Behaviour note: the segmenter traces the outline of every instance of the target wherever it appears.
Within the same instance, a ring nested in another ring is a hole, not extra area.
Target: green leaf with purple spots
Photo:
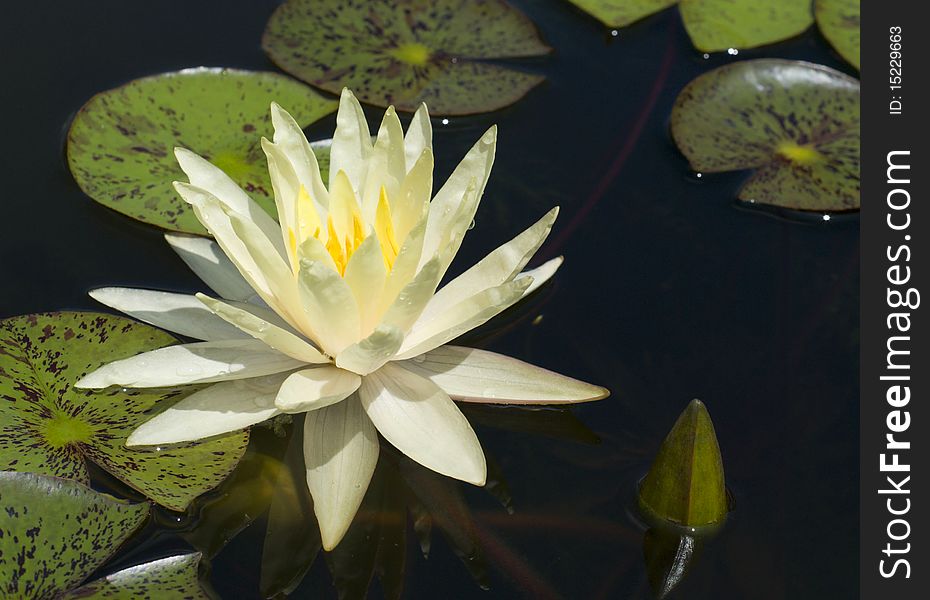
[[[753,170],[753,174],[739,192],[739,199],[749,202],[810,211],[846,211],[859,209],[860,137],[859,81],[842,73],[819,65],[796,61],[762,59],[735,63],[705,73],[688,84],[677,98],[671,117],[671,132],[678,146],[694,170],[701,172]]]
[[[810,0],[681,0],[679,8],[686,29],[695,47],[702,52],[724,51],[731,48],[740,49],[751,48],[779,42],[801,34],[813,24],[813,18]]]
[[[192,553],[157,560],[125,569],[94,581],[64,595],[61,600],[94,599],[131,600],[149,599],[166,600],[206,600],[210,598],[201,587],[198,578],[198,568],[201,557],[200,553]]]
[[[0,469],[54,475],[88,483],[87,462],[93,462],[154,501],[172,510],[184,510],[194,498],[218,485],[234,469],[248,444],[248,431],[234,432],[200,442],[157,448],[127,448],[124,441],[135,428],[193,389],[124,390],[116,388],[98,391],[74,389],[72,383],[103,364],[177,342],[175,338],[155,328],[125,318],[94,312],[62,312],[28,315],[0,320]]]
[[[818,27],[823,35],[843,58],[858,69],[860,69],[860,0],[815,0],[815,16]]]
[[[613,27],[624,27],[678,3],[678,0],[569,0],[570,2],[608,26]]]
[[[623,27],[677,3],[686,29],[695,47],[702,52],[710,52],[757,47],[781,41],[798,35],[807,29],[813,22],[810,0],[569,0],[574,4],[607,25],[613,27]]]
[[[272,14],[261,42],[269,57],[285,71],[313,85],[335,93],[348,86],[361,101],[380,106],[394,105],[398,110],[412,111],[425,101],[433,115],[460,115],[492,111],[513,103],[542,81],[544,77],[487,61],[545,55],[551,50],[540,38],[533,23],[522,14],[501,0],[400,0],[396,2],[369,2],[365,0],[287,0]]]
[[[338,104],[295,80],[276,73],[199,68],[166,73],[134,80],[120,87],[97,94],[79,110],[69,130],[67,151],[70,170],[81,189],[96,201],[133,218],[173,231],[202,234],[207,233],[187,205],[171,187],[174,180],[187,180],[176,161],[172,150],[177,146],[188,148],[221,167],[266,210],[274,216],[275,210],[265,157],[260,146],[261,136],[271,137],[270,104],[275,100],[291,113],[298,122],[305,126],[334,111]]]
[[[34,474],[0,471],[0,597],[36,600],[56,598],[82,581],[108,559],[118,548],[145,520],[149,511],[148,503],[131,504],[94,491],[77,482]]]

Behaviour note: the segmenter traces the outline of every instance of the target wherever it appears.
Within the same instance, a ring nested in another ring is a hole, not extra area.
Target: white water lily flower
[[[81,388],[152,387],[214,383],[184,398],[134,431],[126,443],[131,446],[184,442],[244,428],[283,413],[305,413],[305,459],[308,483],[326,549],[339,543],[362,501],[379,456],[378,433],[410,458],[439,473],[481,486],[486,478],[485,457],[473,429],[452,400],[509,404],[582,402],[606,397],[607,390],[494,353],[445,344],[513,305],[553,275],[562,259],[520,272],[551,231],[557,208],[436,292],[475,215],[494,157],[497,130],[492,126],[471,149],[433,199],[431,126],[425,105],[417,111],[405,135],[393,108],[387,109],[374,143],[360,106],[351,92],[343,91],[331,153],[329,187],[324,186],[315,157],[299,125],[280,106],[272,105],[274,142],[263,139],[280,222],[270,217],[220,169],[186,149],[175,153],[190,182],[174,185],[215,239],[170,234],[165,237],[182,258],[222,299],[125,288],[102,288],[90,293],[96,300],[146,322],[203,341],[167,347],[105,365],[77,382]]]

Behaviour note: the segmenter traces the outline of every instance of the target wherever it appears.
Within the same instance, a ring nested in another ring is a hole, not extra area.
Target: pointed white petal
[[[378,460],[379,444],[376,430],[364,412],[356,396],[352,396],[342,402],[310,412],[306,416],[304,431],[304,457],[307,470],[307,483],[314,502],[314,511],[320,526],[324,550],[332,550],[339,543],[352,522],[366,492]]]
[[[347,174],[354,190],[363,190],[369,157],[372,151],[371,134],[361,107],[355,97],[348,89],[344,89],[341,96],[339,108],[337,114],[337,124],[333,140],[331,152],[329,181],[331,187],[338,172],[343,171]]]
[[[403,129],[394,107],[388,107],[384,114],[369,162],[364,189],[362,191],[362,213],[367,223],[373,223],[382,185],[385,187],[390,203],[394,203],[399,195],[400,185],[406,175]]]
[[[307,139],[299,125],[288,112],[274,101],[271,105],[272,122],[274,127],[274,142],[289,160],[300,182],[315,200],[324,210],[328,205],[328,194],[322,180],[317,159]]]
[[[268,321],[246,307],[241,306],[237,307],[209,297],[203,294],[197,294],[195,298],[208,308],[214,314],[248,335],[263,342],[272,348],[297,360],[309,363],[328,363],[328,359],[316,348],[293,333]]]
[[[557,257],[550,260],[536,268],[527,270],[522,272],[518,277],[532,277],[532,282],[528,288],[524,292],[523,297],[526,297],[547,282],[557,271],[564,261],[563,257]]]
[[[416,225],[427,216],[432,192],[434,161],[432,153],[429,149],[425,149],[402,181],[397,198],[390,198],[395,232],[398,240],[404,241]]]
[[[415,112],[407,131],[404,140],[406,164],[407,169],[409,172],[424,150],[432,150],[432,131],[431,124],[426,104],[422,103]]]
[[[186,200],[191,203],[199,220],[213,233],[217,242],[242,275],[259,294],[265,303],[297,330],[310,334],[314,331],[302,309],[292,271],[287,261],[276,252],[267,236],[247,218],[227,208],[208,192],[186,184],[176,182],[175,187]]]
[[[392,326],[403,332],[410,330],[432,298],[441,278],[440,261],[437,257],[427,263],[413,279],[402,289],[384,315],[382,324]]]
[[[492,126],[472,148],[466,155],[443,186],[437,193],[430,206],[430,220],[427,227],[424,249],[424,253],[431,256],[442,248],[442,240],[447,237],[446,230],[452,226],[452,222],[456,217],[463,197],[472,181],[476,182],[476,201],[467,222],[470,223],[484,190],[494,160],[496,144],[496,126]]]
[[[278,391],[275,401],[276,407],[284,413],[298,413],[316,410],[336,403],[346,398],[357,390],[361,382],[361,378],[357,374],[329,365],[302,370],[291,374],[284,382]]]
[[[196,275],[214,291],[223,298],[241,301],[264,303],[254,289],[244,278],[215,241],[205,237],[187,234],[167,233],[164,237],[172,248]]]
[[[346,267],[344,279],[351,290],[358,306],[359,312],[361,332],[366,334],[373,330],[375,325],[385,280],[387,274],[380,242],[376,235],[370,233],[352,255]]]
[[[274,396],[285,375],[274,376],[218,383],[188,396],[132,431],[126,442],[127,446],[143,446],[169,444],[196,440],[241,429],[266,420],[281,412],[274,407]]]
[[[288,158],[278,146],[263,137],[260,142],[268,164],[268,169],[273,191],[280,230],[279,234],[283,240],[291,240],[291,232],[298,232],[296,209],[301,183]],[[292,248],[288,248],[288,256],[291,257]]]
[[[249,336],[212,313],[193,295],[127,288],[110,287],[92,290],[89,295],[99,302],[144,322],[191,338],[208,341],[239,339],[247,339]]]
[[[606,398],[609,394],[608,390],[496,353],[464,347],[445,345],[411,360],[395,363],[435,383],[453,398],[460,401],[506,404],[560,404],[584,402]]]
[[[496,287],[485,290],[450,308],[446,312],[438,314],[428,321],[419,320],[406,338],[395,359],[400,360],[411,358],[422,354],[448,342],[484,323],[510,306],[520,299],[531,282],[531,278],[523,277]]]
[[[490,253],[472,267],[440,289],[430,301],[423,313],[422,317],[425,321],[445,311],[466,299],[488,288],[500,285],[513,278],[526,264],[547,237],[558,214],[558,208],[554,208],[533,225],[511,240]]]
[[[191,185],[205,190],[217,198],[226,206],[254,222],[273,242],[276,250],[282,258],[286,256],[283,240],[280,236],[278,223],[256,203],[222,170],[198,155],[184,148],[175,148],[175,155],[182,169],[188,176]]]
[[[320,262],[305,260],[300,261],[300,271],[298,277],[299,293],[306,314],[313,323],[316,340],[321,344],[323,351],[331,356],[335,356],[346,347],[358,341],[360,334],[359,309],[351,290],[339,274]]]
[[[438,243],[433,250],[425,236],[420,262],[420,268],[430,256],[439,256],[441,260],[443,275],[458,251],[467,232],[471,228],[479,200],[477,181],[473,179],[466,187],[465,191],[460,199],[452,216],[445,220],[446,224],[442,226]],[[436,215],[433,202],[430,207],[425,235],[429,234],[430,224]]]
[[[384,325],[380,325],[368,337],[348,347],[336,356],[336,366],[363,375],[370,373],[381,367],[397,353],[403,341],[403,332],[395,327]]]
[[[202,342],[170,346],[106,364],[82,378],[73,386],[84,389],[100,389],[115,385],[139,388],[172,386],[194,383],[205,383],[264,376],[303,367],[305,363],[293,359],[270,348],[259,340],[230,340],[228,341]]]
[[[380,312],[386,310],[394,301],[402,289],[410,282],[417,272],[421,259],[422,247],[426,223],[425,217],[410,233],[404,241],[392,268],[387,277],[380,301]]]
[[[444,475],[482,486],[486,479],[486,465],[484,453],[471,426],[446,393],[432,382],[393,364],[389,364],[364,378],[358,393],[365,411],[380,433],[393,445],[413,460],[430,469]]]

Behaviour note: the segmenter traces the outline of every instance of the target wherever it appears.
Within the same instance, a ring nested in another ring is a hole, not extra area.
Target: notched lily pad
[[[77,482],[34,474],[0,471],[0,596],[7,598],[24,598],[37,599],[54,598],[78,584],[110,557],[118,548],[146,519],[149,509],[148,503],[131,504],[94,491]]]
[[[860,0],[815,0],[815,14],[818,27],[823,35],[833,47],[846,61],[860,70]]]
[[[211,598],[201,588],[198,578],[198,568],[201,556],[198,552],[185,555],[173,556],[128,568],[94,581],[63,596],[61,600],[95,599],[134,600],[144,598],[163,600],[207,600]]]
[[[859,209],[860,137],[859,81],[839,72],[819,65],[795,61],[763,59],[731,64],[701,75],[687,85],[677,98],[671,117],[671,132],[679,148],[697,172],[716,172],[751,169],[755,172],[739,191],[739,199],[749,202],[810,211],[846,211]]]
[[[277,9],[269,21],[261,44],[269,57],[285,71],[315,86],[336,93],[348,86],[361,101],[380,106],[394,105],[399,110],[412,111],[425,101],[433,115],[458,115],[492,111],[515,102],[543,80],[542,76],[523,72],[484,61],[545,55],[551,50],[539,37],[534,25],[524,15],[500,0],[404,0],[397,2],[368,2],[364,0],[288,0]]]
[[[686,29],[695,47],[703,52],[723,51],[730,48],[743,49],[775,43],[795,36],[806,30],[813,22],[810,0],[569,0],[576,5],[610,27],[623,27],[675,4],[679,4],[680,13]]]
[[[165,448],[129,449],[124,444],[130,432],[150,418],[153,407],[166,408],[180,392],[173,390],[76,390],[72,383],[100,365],[174,343],[178,340],[160,330],[125,318],[92,312],[64,312],[29,315],[0,320],[0,469],[40,473],[88,482],[87,461],[93,462],[153,500],[169,509],[184,510],[194,498],[218,485],[236,466],[248,443],[248,431],[233,432],[204,441]]]
[[[133,218],[173,231],[202,234],[207,232],[171,187],[174,180],[187,180],[174,159],[173,147],[183,146],[203,156],[222,168],[266,210],[274,216],[274,203],[264,155],[260,147],[260,136],[272,137],[269,104],[276,101],[287,109],[299,123],[305,126],[334,111],[338,103],[281,74],[223,69],[198,68],[141,78],[94,96],[78,112],[69,130],[67,151],[70,170],[81,189],[96,201]]]

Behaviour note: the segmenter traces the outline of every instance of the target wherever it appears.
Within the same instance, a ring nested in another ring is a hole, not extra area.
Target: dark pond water
[[[776,46],[705,59],[692,48],[674,9],[612,35],[599,24],[562,0],[516,1],[536,22],[555,54],[525,63],[548,81],[508,110],[435,124],[441,180],[489,123],[501,125],[498,159],[474,228],[454,266],[462,269],[558,203],[563,211],[543,254],[567,256],[555,282],[526,305],[474,333],[470,341],[611,388],[612,398],[573,411],[602,441],[597,445],[478,424],[479,436],[509,485],[513,515],[484,490],[463,488],[487,570],[485,591],[436,530],[428,561],[408,535],[404,598],[650,598],[643,553],[644,531],[631,510],[632,491],[666,432],[691,398],[702,398],[714,419],[735,507],[722,533],[708,544],[673,598],[851,598],[857,593],[858,217],[796,218],[744,208],[734,201],[741,174],[694,176],[668,136],[667,119],[677,91],[698,74],[729,61],[758,57],[798,58],[848,71],[815,30]],[[197,65],[274,69],[259,47],[261,31],[276,2],[97,1],[76,3],[43,1],[7,6],[0,30],[4,71],[3,217],[0,222],[3,287],[0,316],[59,309],[99,309],[85,291],[107,283],[194,292],[200,286],[154,230],[98,206],[80,192],[67,171],[61,143],[70,117],[92,94],[140,76]],[[212,586],[225,598],[257,598],[265,524],[261,516],[212,559]],[[191,548],[178,532],[152,525],[102,572]],[[336,593],[324,560],[316,560],[294,597],[335,597]],[[287,441],[263,430],[256,434],[253,453],[280,456]],[[332,132],[333,116],[308,131],[320,138]],[[555,420],[530,417],[523,428]],[[197,519],[184,516],[180,528],[192,528]]]

